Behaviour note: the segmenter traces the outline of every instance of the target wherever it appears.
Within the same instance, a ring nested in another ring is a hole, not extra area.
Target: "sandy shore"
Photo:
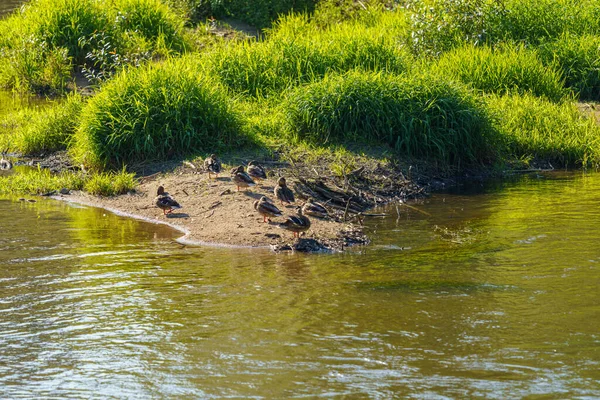
[[[297,206],[302,205],[302,200],[297,200],[295,205],[283,205],[278,202],[274,203],[283,211],[284,217],[272,218],[272,222],[263,223],[263,217],[253,208],[253,202],[263,196],[274,199],[273,192],[277,180],[273,177],[239,193],[227,173],[222,174],[216,179],[208,179],[208,175],[194,170],[188,172],[177,172],[158,175],[140,184],[135,193],[108,198],[89,195],[81,192],[73,192],[67,195],[53,196],[59,200],[68,201],[90,206],[100,207],[121,215],[158,223],[163,223],[181,231],[185,235],[179,240],[191,244],[225,246],[260,247],[283,248],[297,242],[292,233],[278,228],[278,224],[285,221],[287,215],[295,215]],[[302,239],[314,239],[330,248],[340,247],[340,242],[347,232],[352,232],[355,236],[361,227],[329,220],[311,219],[311,229],[301,236]],[[180,203],[183,208],[166,215],[154,203],[158,186],[162,185],[174,199]]]

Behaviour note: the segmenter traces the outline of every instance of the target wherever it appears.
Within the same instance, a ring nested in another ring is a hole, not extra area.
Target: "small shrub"
[[[537,96],[542,96],[552,101],[561,101],[567,93],[565,89],[559,72],[550,67],[545,66],[538,57],[536,51],[528,50],[521,46],[515,47],[504,46],[494,50],[488,47],[480,47],[466,46],[444,54],[433,67],[436,73],[443,74],[453,79],[457,79],[474,87],[486,93],[525,93],[529,92]]]
[[[159,65],[155,64],[125,71],[109,81],[95,97],[91,99],[83,110],[80,125],[75,135],[73,154],[78,161],[94,167],[110,166],[117,167],[124,163],[164,159],[196,152],[205,152],[237,145],[245,140],[239,134],[238,119],[232,109],[223,89],[212,80],[198,74],[189,59],[183,58]]]
[[[561,72],[565,80],[566,86],[572,88],[582,99],[591,100],[600,100],[600,35],[587,35],[579,36],[568,34],[555,41],[548,43],[540,48],[541,57],[547,65],[551,65]]]
[[[313,143],[337,143],[361,141],[367,143],[386,143],[401,153],[409,156],[429,159],[459,166],[468,163],[489,161],[493,156],[494,136],[488,128],[488,120],[483,108],[469,91],[458,85],[429,76],[412,76],[400,77],[380,74],[354,72],[339,76],[330,76],[322,81],[301,87],[289,94],[284,106],[289,130],[296,140],[307,140]]]
[[[551,162],[555,167],[570,166],[600,166],[600,127],[591,119],[584,117],[572,103],[557,104],[529,95],[524,96],[491,96],[487,98],[488,107],[493,118],[493,124],[505,144],[508,158],[523,159],[539,159]]]

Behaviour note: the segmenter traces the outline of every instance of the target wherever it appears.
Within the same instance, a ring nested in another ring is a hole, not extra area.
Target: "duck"
[[[321,218],[328,218],[328,212],[326,208],[320,203],[316,202],[309,198],[304,204],[302,208],[303,213],[314,217]]]
[[[260,199],[254,202],[254,207],[263,217],[263,223],[267,222],[268,217],[276,217],[283,216],[282,212],[272,203],[264,195]]]
[[[297,216],[289,216],[285,222],[279,224],[278,227],[293,232],[294,237],[299,237],[299,233],[303,232],[309,229],[311,225],[310,219],[302,214],[302,207],[297,207]]]
[[[267,179],[267,176],[265,171],[263,167],[255,161],[250,161],[247,168],[247,172],[249,176],[256,180],[263,180]]]
[[[163,210],[163,215],[171,213],[174,209],[178,209],[182,208],[177,201],[176,201],[165,191],[163,186],[159,186],[157,190],[157,196],[155,199],[155,203],[157,207]]]
[[[7,159],[4,158],[4,156],[7,152],[8,150],[7,148],[4,152],[0,152],[0,170],[8,170],[12,169],[13,165],[11,161]]]
[[[208,173],[210,180],[212,174],[215,174],[218,179],[218,175],[221,171],[222,167],[221,162],[220,162],[215,154],[211,154],[209,157],[204,160],[204,166]]]
[[[286,180],[284,177],[280,177],[278,181],[278,185],[275,187],[274,192],[275,197],[283,203],[291,203],[295,201],[294,194],[292,190],[287,187]]]
[[[244,170],[244,166],[239,166],[231,171],[233,176],[232,177],[233,182],[237,185],[237,191],[239,191],[241,186],[245,188],[255,186],[255,182]]]
[[[12,162],[10,160],[2,158],[0,158],[0,170],[9,170],[13,168]]]

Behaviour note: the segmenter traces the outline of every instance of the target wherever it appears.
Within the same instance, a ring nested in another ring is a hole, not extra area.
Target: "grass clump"
[[[529,95],[523,96],[492,96],[487,99],[488,106],[493,119],[494,128],[498,131],[504,142],[508,159],[527,160],[542,160],[551,162],[555,167],[580,166],[600,166],[600,128],[592,119],[584,117],[572,103],[557,104]]]
[[[121,172],[117,172],[99,173],[93,174],[87,178],[83,186],[83,190],[93,195],[112,196],[126,193],[132,190],[137,186],[137,182],[133,173],[127,173],[124,168]]]
[[[64,101],[53,106],[40,109],[24,109],[6,116],[0,122],[0,148],[26,155],[43,155],[52,152],[66,149],[69,141],[76,128],[79,115],[83,106],[81,96],[73,93]]]
[[[124,163],[163,159],[190,154],[234,147],[246,141],[239,131],[238,117],[233,111],[224,90],[213,80],[198,74],[189,59],[185,58],[129,70],[120,74],[106,84],[98,94],[88,102],[82,113],[80,125],[74,137],[73,156],[77,161],[93,167],[118,167]]]
[[[58,191],[64,188],[71,190],[83,190],[95,195],[112,196],[126,193],[132,190],[138,185],[133,173],[128,173],[125,171],[93,174],[89,174],[69,172],[63,172],[55,174],[46,169],[39,168],[37,169],[28,169],[20,171],[8,176],[0,176],[0,195],[10,195],[25,194],[40,195]]]
[[[125,65],[138,63],[155,55],[184,51],[185,41],[182,36],[183,20],[177,17],[171,9],[159,0],[116,0],[109,2],[101,2],[93,0],[33,0],[7,18],[0,21],[0,86],[19,90],[47,94],[62,94],[71,80],[71,74],[79,69],[92,78],[106,78]]]
[[[354,69],[359,69],[400,73],[406,71],[412,64],[412,58],[407,52],[399,49],[393,38],[386,34],[358,23],[349,23],[337,25],[322,31],[311,25],[307,15],[300,15],[283,18],[270,33],[267,40],[259,43],[247,42],[230,46],[215,53],[211,60],[211,71],[220,77],[221,81],[236,92],[258,97],[281,91],[287,88],[318,80],[330,72],[343,72]]]
[[[389,75],[359,72],[353,72],[340,76],[330,76],[322,81],[299,88],[290,94],[283,106],[289,129],[296,140],[307,140],[313,143],[341,143],[346,142],[385,143],[404,155],[428,159],[459,166],[468,163],[487,161],[493,157],[494,136],[488,128],[488,119],[483,108],[468,90],[459,85],[429,76],[409,76],[401,77]]]
[[[466,83],[485,93],[531,93],[537,96],[542,96],[554,102],[560,101],[567,95],[560,73],[550,67],[544,65],[535,51],[526,49],[522,46],[513,47],[505,46],[495,49],[488,47],[465,46],[446,53],[436,62],[433,68],[435,72]]]
[[[578,36],[569,34],[563,36],[557,40],[546,44],[540,47],[540,54],[545,63],[554,67],[561,72],[565,80],[566,86],[572,89],[581,99],[590,100],[600,100],[600,35],[586,35]]]

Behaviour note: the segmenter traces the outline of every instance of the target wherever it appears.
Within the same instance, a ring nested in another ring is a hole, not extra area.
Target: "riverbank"
[[[309,165],[295,164],[293,168],[285,162],[272,162],[266,167],[269,178],[248,189],[238,191],[227,172],[221,173],[218,178],[208,179],[200,159],[193,162],[187,161],[169,171],[156,172],[141,178],[137,188],[123,195],[107,197],[91,195],[82,191],[71,191],[66,194],[55,193],[54,199],[103,208],[115,213],[156,223],[163,223],[181,231],[185,235],[178,241],[189,244],[262,248],[267,247],[276,251],[293,250],[310,252],[331,251],[341,251],[352,245],[369,243],[369,238],[363,233],[362,224],[364,218],[375,217],[367,212],[373,206],[395,199],[399,200],[423,194],[425,189],[405,178],[401,178],[402,173],[373,160],[367,161],[358,169],[346,175],[346,189],[339,186],[340,179],[325,173],[327,167],[314,165],[312,173],[308,172]],[[296,240],[290,232],[277,227],[290,215],[296,215],[296,208],[304,203],[308,197],[325,203],[330,215],[326,220],[310,216],[311,228]],[[264,196],[274,200],[273,191],[279,176],[286,176],[290,187],[296,190],[296,203],[288,205],[275,202],[285,216],[264,223],[263,218],[253,207],[254,202]],[[166,215],[154,203],[158,186],[164,186],[171,196],[181,204],[183,208]],[[323,196],[331,196],[327,201]]]

